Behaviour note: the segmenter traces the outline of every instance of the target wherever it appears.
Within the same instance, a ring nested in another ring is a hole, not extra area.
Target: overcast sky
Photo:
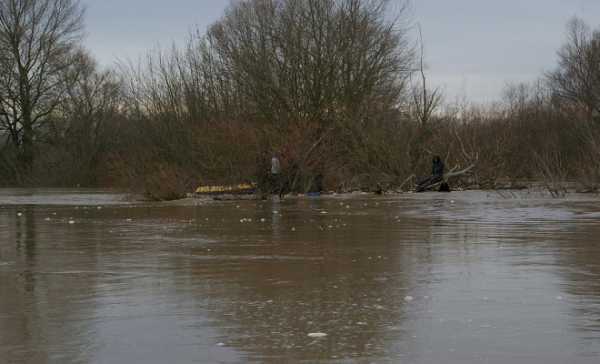
[[[595,28],[600,27],[600,0],[412,0],[412,8],[410,12],[413,22],[421,24],[426,48],[426,59],[431,82],[444,88],[447,102],[465,96],[469,101],[486,102],[499,98],[505,85],[510,82],[528,81],[536,79],[543,72],[552,68],[556,61],[556,52],[565,39],[565,25],[572,16],[579,16]],[[183,41],[191,29],[197,26],[203,29],[219,18],[230,0],[82,0],[87,7],[86,26],[87,32],[86,45],[103,65],[110,65],[117,59],[134,59],[150,49]]]

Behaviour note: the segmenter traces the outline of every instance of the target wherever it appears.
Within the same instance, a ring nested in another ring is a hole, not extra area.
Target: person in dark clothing
[[[443,162],[439,156],[434,156],[432,162],[432,171],[431,176],[423,178],[417,183],[416,192],[423,192],[425,191],[437,183],[442,182],[440,189],[441,192],[449,191],[449,187],[446,182],[443,181],[444,172],[445,166]]]
[[[323,190],[323,181],[324,177],[323,174],[319,173],[314,178],[313,186],[312,190],[309,192],[316,193],[321,193]]]
[[[432,171],[432,176],[434,177],[438,177],[441,179],[443,176],[445,167],[444,164],[439,156],[434,156],[433,160]]]

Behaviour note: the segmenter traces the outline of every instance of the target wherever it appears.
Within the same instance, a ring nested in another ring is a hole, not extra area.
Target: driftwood
[[[417,176],[413,174],[411,175],[403,181],[401,185],[397,188],[397,191],[402,191],[402,190],[407,183],[413,179],[417,178],[415,177]]]
[[[463,170],[455,171],[457,167],[454,168],[449,172],[445,174],[444,175],[443,179],[446,180],[449,178],[459,176],[465,174],[469,172],[473,169],[475,168],[475,164],[473,164]]]

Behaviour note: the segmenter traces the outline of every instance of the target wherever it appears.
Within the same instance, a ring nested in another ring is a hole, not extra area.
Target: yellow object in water
[[[231,193],[246,193],[254,191],[257,185],[253,184],[243,183],[243,184],[224,186],[217,185],[213,186],[199,186],[196,190],[196,194],[208,194]]]

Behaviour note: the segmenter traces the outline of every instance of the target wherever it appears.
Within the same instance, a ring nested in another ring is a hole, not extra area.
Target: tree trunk
[[[34,158],[34,133],[33,126],[31,122],[31,114],[26,112],[28,110],[24,110],[23,121],[22,142],[21,147],[20,160],[20,168],[22,173],[25,178],[29,177],[31,172],[33,168]]]

